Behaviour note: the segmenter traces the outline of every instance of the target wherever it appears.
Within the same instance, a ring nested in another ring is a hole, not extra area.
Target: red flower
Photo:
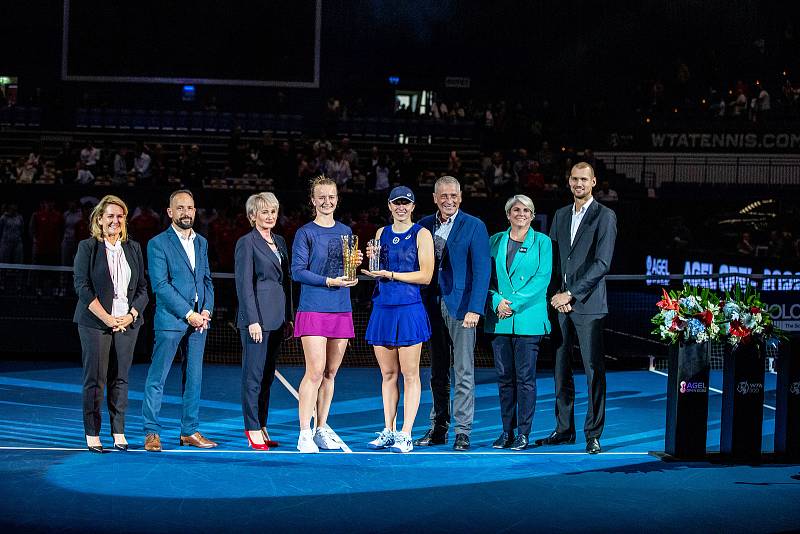
[[[741,322],[736,320],[730,322],[730,334],[733,336],[742,338],[744,340],[752,334],[751,330],[743,326]]]
[[[754,306],[750,308],[750,312],[753,314],[761,313],[761,309],[758,307]]]
[[[695,315],[697,317],[706,325],[704,326],[709,326],[712,324],[713,320],[713,315],[711,311],[707,310],[704,311]]]
[[[665,289],[662,288],[663,296],[661,301],[656,304],[660,309],[679,311],[679,304],[677,300],[673,300],[667,293]]]

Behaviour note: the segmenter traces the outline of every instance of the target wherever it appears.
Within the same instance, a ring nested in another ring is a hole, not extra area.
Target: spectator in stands
[[[737,244],[737,253],[741,255],[750,256],[754,254],[755,248],[751,241],[751,236],[750,232],[742,232],[739,242]]]
[[[299,189],[297,164],[295,156],[292,152],[290,142],[284,141],[279,145],[274,158],[273,170],[275,183],[275,189],[281,191]]]
[[[484,329],[490,335],[498,383],[501,409],[502,433],[493,444],[494,448],[520,450],[527,449],[536,405],[536,362],[542,337],[550,333],[550,323],[548,317],[547,292],[552,270],[552,244],[549,237],[532,229],[531,224],[535,216],[533,201],[525,195],[514,195],[505,204],[506,216],[510,224],[509,229],[491,236],[490,243],[493,275],[490,282]]]
[[[770,113],[771,108],[770,95],[766,88],[762,85],[759,85],[759,90],[755,105],[755,111],[756,111],[754,119],[755,121],[765,123]]]
[[[37,145],[33,145],[26,161],[26,165],[34,167],[38,170],[42,167],[44,162],[41,159],[41,148]]]
[[[391,162],[386,154],[381,154],[378,161],[373,167],[367,178],[367,184],[368,192],[382,193],[388,190],[391,184],[392,172]]]
[[[24,248],[23,243],[24,221],[22,215],[18,213],[16,204],[10,203],[3,206],[3,212],[0,216],[0,263],[23,263]]]
[[[140,140],[137,144],[135,153],[133,169],[138,183],[143,184],[151,184],[151,157],[149,154],[149,147]]]
[[[64,220],[62,214],[56,210],[53,200],[46,199],[41,201],[38,209],[32,214],[29,224],[29,233],[33,238],[32,253],[32,263],[42,265],[58,265],[60,258],[60,247]]]
[[[17,184],[30,184],[34,182],[36,176],[37,168],[28,162],[25,157],[20,157],[17,161],[15,172],[15,180]]]
[[[351,228],[354,235],[358,236],[359,240],[359,243],[366,243],[375,236],[378,229],[377,225],[370,221],[369,213],[366,209],[362,209],[358,213],[356,221],[351,224]]]
[[[77,173],[77,168],[78,158],[69,141],[65,141],[59,152],[56,156],[56,175],[61,177],[61,183],[68,184],[73,182]]]
[[[523,173],[524,179],[520,185],[527,191],[531,193],[537,193],[546,189],[546,182],[545,177],[540,168],[539,161],[531,160],[529,169]]]
[[[336,182],[341,189],[346,189],[352,177],[352,173],[348,161],[344,159],[341,151],[337,150],[334,154],[334,158],[327,166],[327,176]]]
[[[400,157],[396,165],[396,169],[395,173],[396,177],[396,182],[407,187],[414,187],[418,185],[418,181],[420,170],[415,160],[408,147],[403,147],[401,151]]]
[[[95,147],[93,140],[88,139],[80,153],[80,161],[85,167],[89,171],[95,176],[96,167],[100,159],[101,153],[100,149]]]
[[[492,162],[484,174],[484,180],[489,190],[496,195],[505,196],[513,187],[512,176],[508,165],[501,152],[497,151],[492,154]]]
[[[151,180],[153,184],[157,186],[166,184],[169,172],[168,166],[169,162],[169,158],[161,143],[157,143],[150,153],[151,161],[150,167],[151,171]]]
[[[613,189],[610,188],[610,184],[608,180],[604,180],[601,185],[600,189],[594,193],[594,198],[597,200],[604,203],[613,203],[618,201],[619,199],[617,192]]]
[[[371,151],[369,164],[370,168],[374,168],[380,160],[381,155],[379,150],[377,146],[372,146]]]
[[[462,161],[458,155],[456,150],[452,150],[449,155],[448,160],[447,174],[456,178],[462,177]]]
[[[770,257],[778,259],[782,258],[784,250],[786,244],[783,238],[783,234],[777,230],[772,230],[769,235],[769,239],[767,245],[768,249],[768,253]]]
[[[306,183],[317,175],[317,169],[315,160],[310,157],[306,152],[297,152],[297,165],[296,176],[301,183]]]
[[[329,166],[331,162],[328,156],[329,152],[324,146],[314,150],[317,155],[313,163],[314,169],[315,169],[314,174],[323,174],[327,175],[329,170]]]
[[[267,428],[271,384],[274,380],[276,363],[281,342],[292,335],[293,325],[292,286],[288,248],[283,237],[272,232],[278,220],[279,202],[273,193],[259,193],[249,197],[245,205],[246,214],[253,229],[237,241],[235,249],[235,281],[238,306],[236,325],[239,330],[242,347],[242,405],[246,434],[250,447],[256,450],[266,450],[279,444],[271,440]]]
[[[13,164],[12,164],[11,160],[0,160],[0,183],[4,184],[8,183],[12,183],[16,178],[16,171]]]
[[[202,189],[204,180],[207,176],[207,168],[205,159],[201,152],[199,145],[195,144],[190,146],[190,150],[183,165],[183,174],[181,177],[181,184],[188,185],[196,189]]]
[[[542,173],[549,178],[553,176],[555,172],[555,156],[551,149],[548,141],[543,141],[536,158],[540,165]],[[560,175],[559,177],[559,183],[560,181]]]
[[[80,162],[75,183],[83,185],[91,184],[95,182],[95,177],[94,173],[90,170],[87,164]]]
[[[411,434],[419,406],[421,391],[419,366],[422,344],[431,338],[431,325],[421,297],[420,287],[429,285],[433,274],[435,257],[432,235],[429,230],[413,222],[412,215],[415,205],[415,196],[409,188],[400,185],[390,192],[388,205],[394,222],[376,231],[375,239],[379,241],[381,249],[379,254],[370,247],[367,252],[371,258],[381,260],[377,269],[361,271],[370,276],[376,278],[372,312],[367,326],[365,338],[373,347],[382,375],[382,392],[384,412],[384,428],[368,446],[374,449],[389,448],[392,452],[407,453],[413,449]],[[402,431],[398,432],[396,426],[399,398],[398,376],[402,373],[404,381],[404,406]]]
[[[532,165],[532,163],[528,156],[528,151],[524,148],[519,148],[517,151],[517,157],[511,168],[514,180],[518,184],[524,186],[525,184],[525,179]]]
[[[358,155],[357,151],[353,149],[350,145],[350,139],[347,137],[343,137],[340,144],[340,149],[342,153],[342,157],[347,161],[350,167],[351,171],[359,168],[359,162]]]
[[[114,156],[112,180],[112,184],[119,186],[127,184],[129,170],[132,166],[129,160],[128,148],[124,146],[120,146],[117,150],[116,156]]]
[[[117,197],[109,195],[103,198],[91,214],[91,237],[80,242],[74,263],[74,285],[78,298],[73,321],[77,323],[82,350],[83,374],[83,417],[87,446],[90,451],[102,454],[103,448],[99,435],[101,427],[101,405],[104,388],[108,382],[107,398],[114,448],[125,451],[129,448],[124,434],[126,409],[128,404],[128,376],[133,357],[134,349],[142,321],[140,316],[149,301],[141,246],[136,242],[128,239],[126,226],[127,206]],[[114,348],[114,359],[110,360],[112,344]]]
[[[146,258],[146,244],[155,236],[162,231],[163,227],[158,215],[152,208],[149,201],[145,200],[140,202],[134,210],[128,224],[130,235],[138,240],[137,241],[145,247],[145,260]]]
[[[61,245],[61,265],[73,265],[79,241],[86,238],[88,236],[77,233],[79,229],[86,228],[83,224],[84,218],[84,213],[76,200],[69,200],[67,208],[63,214],[63,225],[64,230]]]
[[[333,146],[331,142],[327,139],[327,135],[324,131],[320,138],[313,143],[312,147],[315,153],[319,153],[321,149],[325,149],[329,154],[333,150]]]
[[[315,453],[321,449],[341,449],[341,443],[328,425],[327,421],[334,392],[335,376],[342,361],[349,340],[354,337],[350,289],[359,281],[342,275],[344,262],[341,235],[352,235],[352,229],[333,219],[338,203],[338,195],[335,182],[321,175],[311,183],[311,201],[316,213],[314,220],[299,229],[293,243],[292,260],[292,278],[301,285],[300,299],[296,314],[294,335],[301,339],[306,364],[305,373],[299,388],[299,420],[300,432],[296,449],[303,453]],[[315,433],[311,429],[311,420],[316,406]]]

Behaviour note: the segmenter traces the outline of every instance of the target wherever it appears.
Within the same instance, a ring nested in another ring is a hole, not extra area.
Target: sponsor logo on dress
[[[680,381],[680,393],[704,393],[708,391],[706,383],[701,381],[697,382],[692,382]]]
[[[736,390],[738,394],[744,395],[757,394],[763,391],[764,386],[763,383],[742,381],[737,384]]]
[[[396,236],[392,239],[392,243],[394,244],[398,244],[400,240],[400,238]]]

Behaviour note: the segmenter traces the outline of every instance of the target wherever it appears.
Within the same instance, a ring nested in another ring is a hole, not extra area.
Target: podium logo
[[[796,382],[794,382],[790,384],[790,389],[789,387],[790,394],[798,396],[800,396],[800,381]]]
[[[763,391],[764,383],[742,381],[737,384],[736,392],[742,395],[757,394]]]
[[[692,382],[680,381],[680,393],[703,393],[707,392],[707,387],[705,382]]]

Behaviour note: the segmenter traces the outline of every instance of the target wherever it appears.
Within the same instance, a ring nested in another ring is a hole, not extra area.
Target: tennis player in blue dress
[[[380,244],[381,269],[373,271],[363,270],[364,274],[377,278],[373,298],[373,307],[366,331],[366,341],[372,345],[382,374],[382,393],[385,423],[384,430],[368,445],[375,449],[389,449],[394,452],[406,453],[413,449],[411,434],[420,401],[421,389],[419,366],[422,343],[430,339],[431,327],[420,293],[420,286],[430,284],[434,266],[434,244],[430,231],[411,221],[415,205],[415,194],[406,186],[398,186],[390,192],[388,206],[393,218],[393,224],[379,229],[375,237]],[[402,429],[399,433],[395,425],[400,395],[397,377],[401,372],[404,380],[404,415]],[[371,257],[377,252],[368,246],[367,255]]]

